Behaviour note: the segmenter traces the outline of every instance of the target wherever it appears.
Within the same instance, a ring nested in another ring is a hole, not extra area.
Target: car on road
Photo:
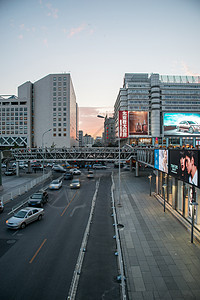
[[[74,169],[70,169],[70,172],[74,175],[81,175],[81,171],[76,168],[72,168]]]
[[[87,178],[91,179],[94,178],[94,172],[91,170],[89,170],[87,176]]]
[[[69,172],[67,172],[65,173],[63,178],[66,180],[70,180],[73,179],[73,174]]]
[[[43,190],[41,190],[35,193],[29,198],[28,203],[29,206],[42,207],[43,207],[43,206],[47,201],[48,203],[48,195],[47,191]]]
[[[93,169],[106,169],[107,167],[105,165],[99,164],[94,164],[93,167]]]
[[[0,200],[0,212],[3,212],[4,208],[4,205],[2,200]]]
[[[60,189],[62,186],[62,179],[60,178],[61,179],[56,179],[51,182],[49,186],[49,189],[53,190],[56,189]]]
[[[40,208],[37,208],[27,207],[20,210],[16,213],[15,213],[13,217],[9,218],[6,222],[7,227],[11,229],[17,229],[21,228],[22,229],[24,228],[30,223],[37,220],[41,220],[44,214],[44,209]]]
[[[191,134],[195,132],[200,132],[200,124],[199,124],[195,121],[184,120],[180,122],[177,126],[177,131],[185,131],[191,133]]]
[[[7,176],[17,175],[16,174],[16,169],[12,168],[10,168],[3,173]]]
[[[52,171],[53,170],[57,172],[64,173],[66,172],[65,168],[60,165],[53,165],[52,167]]]
[[[78,179],[73,179],[70,185],[70,188],[73,189],[80,188],[81,184],[80,185],[80,180]]]

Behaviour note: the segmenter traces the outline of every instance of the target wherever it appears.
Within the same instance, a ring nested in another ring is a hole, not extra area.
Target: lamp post
[[[150,197],[151,195],[151,183],[152,175],[149,175],[148,178],[149,178],[150,188]]]
[[[167,186],[168,185],[164,184],[163,184],[162,188],[163,186],[164,196],[164,213],[165,211],[165,191]]]
[[[43,176],[44,174],[44,144],[43,139],[44,141],[44,135],[50,131],[52,130],[50,129],[49,129],[43,133],[42,136],[42,144],[43,158]]]

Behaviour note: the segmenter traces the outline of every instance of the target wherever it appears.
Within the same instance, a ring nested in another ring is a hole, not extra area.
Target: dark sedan
[[[48,203],[48,193],[45,191],[39,191],[35,193],[29,198],[28,203],[29,206],[42,207],[43,207],[43,206],[47,201]]]

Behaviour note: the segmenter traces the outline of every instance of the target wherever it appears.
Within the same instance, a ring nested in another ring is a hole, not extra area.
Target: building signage
[[[164,135],[167,136],[167,135],[172,136],[176,135],[183,136],[200,136],[200,114],[196,113],[164,113],[163,121],[164,129]]]
[[[128,111],[119,111],[119,138],[128,138]]]
[[[169,153],[169,174],[187,183],[188,183],[192,184],[196,186],[200,186],[199,181],[199,170],[198,166],[199,158],[199,151],[197,150],[190,150],[192,149],[185,150],[171,149]]]
[[[154,168],[166,173],[168,173],[168,150],[159,149],[155,149],[154,152]]]
[[[129,112],[129,135],[148,135],[148,112],[146,111],[133,111]]]

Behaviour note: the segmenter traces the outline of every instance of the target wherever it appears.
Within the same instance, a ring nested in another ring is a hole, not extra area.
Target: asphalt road
[[[115,242],[112,238],[114,232],[111,215],[111,201],[110,194],[111,178],[110,180],[111,170],[96,170],[94,179],[88,179],[85,172],[80,177],[82,184],[80,190],[70,190],[69,185],[70,181],[63,180],[63,187],[57,191],[49,191],[49,202],[44,206],[45,212],[44,218],[29,225],[25,229],[14,231],[6,228],[5,221],[8,217],[8,213],[13,205],[16,205],[17,199],[7,204],[4,211],[0,216],[0,300],[19,300],[28,299],[32,300],[39,299],[63,300],[67,298],[75,266],[88,220],[93,196],[95,192],[96,184],[96,179],[101,178],[90,235],[87,250],[84,261],[77,295],[77,299],[102,299],[102,294],[105,299],[119,299],[119,285],[116,281],[117,271],[117,261],[114,254],[115,250]],[[94,284],[91,289],[91,282]],[[23,195],[19,198],[27,197]]]
[[[35,222],[29,225],[23,230],[14,231],[7,229],[5,225],[6,213],[1,214],[0,247],[0,276],[1,280],[0,297],[1,300],[36,299],[66,299],[71,282],[74,269],[88,218],[92,199],[95,191],[95,180],[90,181],[83,175],[81,175],[82,185],[80,190],[71,190],[69,187],[69,181],[63,181],[63,187],[57,191],[49,191],[49,201],[45,206],[45,216],[41,221]]]

